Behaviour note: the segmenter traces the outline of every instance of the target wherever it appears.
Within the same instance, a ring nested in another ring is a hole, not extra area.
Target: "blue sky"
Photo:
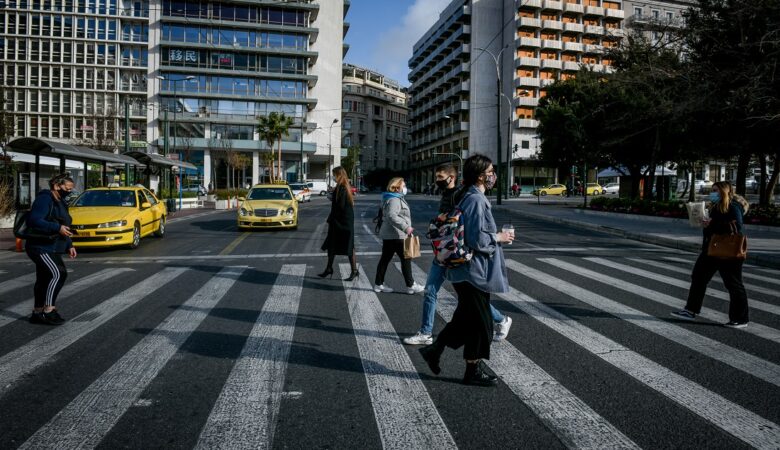
[[[351,5],[345,20],[351,25],[344,41],[351,46],[344,62],[372,69],[400,82],[404,86],[408,86],[408,67],[407,62],[411,55],[413,45],[438,19],[440,12],[449,4],[450,0],[351,0]]]

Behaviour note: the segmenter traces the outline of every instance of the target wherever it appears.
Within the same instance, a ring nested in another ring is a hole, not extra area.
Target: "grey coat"
[[[490,293],[503,293],[508,291],[508,278],[502,248],[496,239],[497,227],[492,215],[490,201],[475,187],[471,185],[460,204],[460,208],[463,212],[464,228],[464,239],[466,247],[473,251],[473,257],[469,263],[447,270],[447,278],[454,283],[466,281],[483,291]]]
[[[406,201],[402,198],[391,198],[383,202],[383,218],[382,225],[379,232],[379,237],[384,240],[403,239],[407,236],[406,231],[412,225],[410,209]]]

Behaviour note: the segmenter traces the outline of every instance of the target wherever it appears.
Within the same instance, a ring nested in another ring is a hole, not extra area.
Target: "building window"
[[[638,7],[635,7],[634,10],[634,15],[638,17],[641,17],[642,15],[642,8]]]
[[[521,143],[521,148],[524,149],[529,149],[530,147],[530,141],[524,140],[522,140]]]

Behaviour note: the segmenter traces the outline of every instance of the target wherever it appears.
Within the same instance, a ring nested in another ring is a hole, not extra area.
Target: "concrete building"
[[[684,19],[682,13],[697,2],[693,0],[624,0],[623,6],[626,16],[626,28],[630,28],[642,30],[647,38],[653,40],[662,39],[664,30],[680,28],[684,26]]]
[[[343,64],[343,78],[342,147],[347,148],[354,146],[360,147],[359,167],[362,174],[378,169],[385,168],[400,172],[406,169],[408,157],[408,114],[406,89],[401,87],[399,83],[375,71],[350,64]]]
[[[503,179],[508,185],[517,180],[527,191],[537,184],[554,181],[558,175],[552,170],[540,167],[532,160],[540,145],[536,132],[535,109],[547,86],[556,80],[574,76],[583,65],[607,72],[611,63],[603,54],[604,47],[615,46],[624,34],[622,2],[618,0],[570,0],[562,1],[540,0],[454,0],[442,13],[434,26],[416,43],[410,61],[410,113],[412,124],[411,164],[414,181],[424,184],[431,181],[433,168],[443,160],[466,158],[470,153],[479,152],[504,163],[503,174],[507,173],[507,161],[511,160],[511,176]],[[501,95],[497,98],[497,80],[499,73]],[[436,153],[453,153],[451,157]],[[500,129],[501,145],[497,144]]]
[[[328,147],[339,148],[339,134],[330,139],[321,130],[340,118],[341,96],[341,64],[347,48],[342,41],[349,25],[344,21],[350,1],[313,0],[248,2],[168,0],[158,2],[115,0],[56,2],[33,0],[10,0],[0,12],[0,63],[9,103],[13,105],[17,136],[39,137],[66,142],[96,138],[101,133],[111,140],[121,141],[124,134],[124,104],[128,105],[132,146],[144,148],[149,152],[178,154],[199,166],[191,181],[225,187],[225,149],[245,154],[249,162],[239,184],[253,183],[263,178],[259,154],[268,151],[267,144],[259,140],[255,127],[258,117],[276,110],[294,118],[295,124],[282,143],[285,178],[292,180],[299,176],[303,153],[305,178],[325,178],[332,164],[339,164],[340,150],[330,159]]]

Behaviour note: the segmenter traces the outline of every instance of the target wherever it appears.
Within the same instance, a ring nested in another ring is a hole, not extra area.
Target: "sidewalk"
[[[13,234],[13,230],[10,228],[2,228],[0,231],[0,252],[11,251],[16,251],[16,240]],[[170,219],[187,217],[191,215],[198,214],[208,211],[214,211],[213,207],[207,208],[186,208],[174,213],[170,213],[168,217]]]
[[[529,218],[572,226],[577,228],[603,232],[629,239],[698,253],[701,249],[702,233],[700,229],[689,227],[687,219],[674,219],[659,217],[602,212],[579,209],[570,205],[538,205],[527,202],[510,202],[500,206],[492,206],[497,211],[507,212]],[[780,229],[746,224],[745,231],[748,237],[748,255],[746,263],[780,269]]]

